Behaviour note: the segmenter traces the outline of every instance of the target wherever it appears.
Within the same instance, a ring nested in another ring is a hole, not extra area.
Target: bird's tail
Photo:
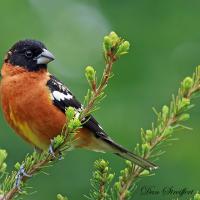
[[[125,159],[129,160],[139,166],[145,169],[146,169],[150,170],[155,169],[159,167],[155,165],[155,164],[139,156],[129,151],[109,138],[103,138],[104,142],[109,146],[109,150],[113,153]]]

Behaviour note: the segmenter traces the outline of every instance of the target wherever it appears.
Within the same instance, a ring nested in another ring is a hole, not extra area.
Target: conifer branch
[[[189,110],[195,106],[191,102],[192,99],[197,96],[200,90],[200,66],[198,66],[195,72],[192,77],[187,77],[182,81],[176,97],[173,95],[169,106],[164,105],[161,112],[157,112],[154,108],[154,111],[157,116],[157,122],[154,124],[152,124],[152,129],[144,131],[142,128],[141,133],[141,144],[137,144],[135,148],[135,152],[139,155],[146,159],[152,158],[156,159],[165,152],[161,149],[163,144],[171,141],[175,131],[182,129],[191,129],[182,123],[190,118],[190,116],[188,113]],[[140,167],[133,164],[128,161],[126,163],[126,168],[122,172],[121,179],[115,183],[116,192],[119,200],[125,200],[129,198],[131,190],[134,186],[135,182],[142,176],[147,176],[151,175],[149,171],[145,170]]]

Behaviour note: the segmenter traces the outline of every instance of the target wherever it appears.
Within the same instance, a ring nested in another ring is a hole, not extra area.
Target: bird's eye
[[[31,58],[33,55],[32,51],[28,50],[25,52],[25,56],[28,58]]]

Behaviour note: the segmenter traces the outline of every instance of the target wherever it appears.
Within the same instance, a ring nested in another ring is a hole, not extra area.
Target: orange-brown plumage
[[[2,102],[2,107],[6,118],[9,123],[16,132],[29,142],[36,146],[40,148],[49,145],[50,139],[61,133],[62,128],[66,121],[65,115],[56,107],[52,103],[50,96],[50,90],[46,87],[46,83],[49,78],[48,72],[43,69],[38,72],[30,72],[20,67],[13,68],[10,64],[4,63],[2,70],[2,74],[3,78],[1,82],[0,90]],[[13,113],[14,117],[18,123],[22,123],[26,122],[28,126],[32,129],[37,138],[42,141],[43,145],[38,146],[32,138],[28,138],[14,121],[11,113]]]

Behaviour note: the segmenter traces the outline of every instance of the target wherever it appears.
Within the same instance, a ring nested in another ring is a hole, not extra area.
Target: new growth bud
[[[104,39],[104,44],[103,42],[104,47],[104,51],[108,51],[106,52],[110,51],[110,50],[112,46],[112,42],[109,36],[105,36]]]
[[[6,163],[3,163],[0,168],[0,173],[4,173],[6,171],[7,165]]]
[[[5,160],[7,156],[7,154],[6,150],[0,149],[0,167],[2,165]]]
[[[192,87],[194,82],[192,78],[191,77],[187,77],[183,80],[182,85],[185,91],[186,90],[187,91],[188,90]]]
[[[107,178],[108,182],[111,182],[113,180],[114,176],[114,174],[109,174]]]
[[[150,171],[148,170],[143,170],[140,174],[140,176],[148,176],[150,173]]]
[[[146,141],[149,142],[153,139],[153,132],[151,130],[147,130],[145,136]]]
[[[68,198],[66,197],[64,197],[60,194],[57,195],[57,200],[68,200]]]
[[[17,171],[20,169],[21,164],[18,162],[14,165],[14,166]]]
[[[185,121],[189,119],[190,118],[190,114],[186,113],[182,114],[178,119],[180,121]]]
[[[59,135],[55,137],[54,140],[53,144],[55,145],[53,145],[54,149],[55,149],[64,143],[65,139],[66,138],[62,135]]]
[[[148,151],[149,153],[150,147],[151,146],[147,143],[143,144],[142,145],[142,154],[145,155]]]
[[[106,161],[102,159],[103,160],[100,160],[99,164],[100,168],[104,168],[108,166],[108,162],[106,162]]]
[[[196,195],[195,193],[194,200],[200,200],[200,194],[198,192]]]
[[[121,186],[120,182],[116,182],[114,185],[114,187],[116,191],[120,191],[121,190]]]
[[[68,123],[68,126],[69,132],[74,131],[75,131],[79,128],[81,127],[81,123],[79,119],[77,118],[73,118],[75,119],[71,119]]]
[[[125,162],[128,167],[131,168],[133,164],[131,161],[127,160]]]
[[[65,111],[66,116],[68,120],[69,121],[74,118],[75,114],[75,109],[72,107],[68,107]]]
[[[7,166],[8,165],[4,162],[7,156],[7,154],[6,150],[4,150],[0,149],[0,173],[4,173],[6,170]]]
[[[112,46],[114,46],[118,43],[120,39],[116,33],[112,31],[109,35],[108,37],[109,37],[112,43]]]
[[[164,120],[165,120],[169,112],[169,107],[165,105],[162,107],[162,115]]]
[[[104,37],[103,48],[104,46],[104,54],[106,59],[110,58],[109,57],[115,60],[116,59],[120,57],[122,55],[128,53],[128,51],[130,47],[130,43],[119,37],[115,32],[111,32],[110,34]]]
[[[120,44],[116,54],[116,56],[124,55],[124,54],[128,53],[128,51],[130,47],[130,43],[127,41],[125,41],[121,44]]]
[[[183,108],[189,105],[190,105],[190,99],[186,98],[182,98],[179,103],[179,109]]]
[[[87,66],[85,69],[85,75],[88,81],[90,82],[95,81],[96,73],[96,72],[92,66]]]

